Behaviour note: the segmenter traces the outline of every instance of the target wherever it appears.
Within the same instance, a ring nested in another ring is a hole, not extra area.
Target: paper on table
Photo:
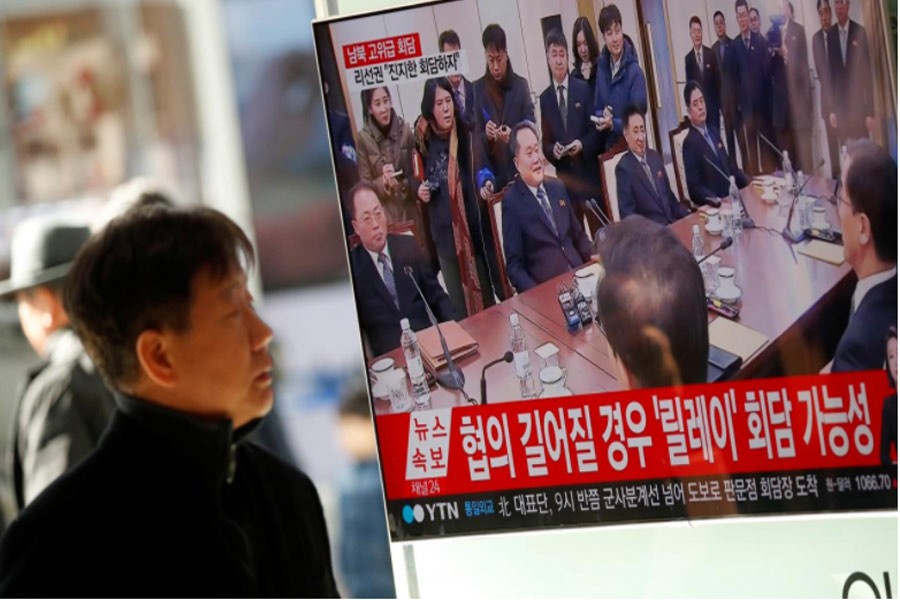
[[[819,260],[835,265],[841,265],[844,261],[843,247],[839,245],[829,243],[819,240],[812,240],[806,245],[798,249],[800,253]]]
[[[734,354],[741,356],[745,362],[769,340],[766,336],[752,329],[719,316],[709,326],[709,340],[711,344]]]

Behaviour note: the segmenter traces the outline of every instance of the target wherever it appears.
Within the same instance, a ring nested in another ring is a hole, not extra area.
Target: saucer
[[[727,304],[735,304],[741,297],[741,290],[735,286],[728,289],[720,285],[715,291],[715,297]]]
[[[767,204],[773,204],[777,203],[778,199],[778,198],[777,194],[768,195],[762,194],[761,197],[762,201]]]
[[[384,382],[379,382],[372,385],[372,394],[373,398],[386,398],[388,395],[388,388]]]
[[[721,235],[724,229],[725,228],[721,226],[717,228],[711,227],[711,223],[707,223],[704,227],[705,231],[714,236]]]

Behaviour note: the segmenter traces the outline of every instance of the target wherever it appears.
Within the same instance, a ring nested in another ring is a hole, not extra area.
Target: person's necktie
[[[698,67],[700,71],[700,76],[702,77],[703,68],[703,64],[701,52],[699,50],[695,53],[696,55],[696,59]]]
[[[558,235],[558,231],[548,199],[543,188],[539,187],[537,190],[537,197],[550,223],[554,233]]]
[[[823,30],[823,40],[825,57],[826,65],[828,64],[828,47],[827,32]]]
[[[465,114],[465,108],[463,99],[458,89],[454,89],[454,96],[458,107],[461,114]]]
[[[745,37],[744,40],[745,47],[748,51],[750,48],[750,39],[749,37]]]
[[[719,43],[720,55],[720,60],[722,64],[723,67],[724,65],[725,51],[725,42],[723,41]]]
[[[712,150],[713,150],[714,154],[717,154],[717,150],[715,144],[712,139],[709,133],[708,129],[704,129],[703,132],[704,137]]]
[[[561,85],[558,88],[558,94],[559,108],[564,128],[566,128],[567,118],[567,107],[565,95],[565,86]]]
[[[842,28],[840,30],[840,41],[842,56],[843,65],[846,66],[847,60],[847,30]]]
[[[398,298],[394,276],[390,262],[384,252],[381,252],[378,257],[379,263],[382,266],[384,283],[397,308],[399,309],[399,305]]]
[[[657,196],[659,196],[652,174],[648,164],[645,159],[641,159],[641,164],[645,174],[649,181],[652,189],[653,189]]]

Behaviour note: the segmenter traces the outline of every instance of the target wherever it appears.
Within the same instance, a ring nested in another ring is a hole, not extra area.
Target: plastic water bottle
[[[514,312],[509,317],[510,326],[509,341],[510,348],[513,353],[516,372],[520,385],[520,392],[523,399],[536,397],[536,391],[533,379],[529,352],[525,333],[519,322],[519,315]]]
[[[796,190],[796,177],[789,156],[788,151],[784,150],[783,153],[783,163],[782,168],[788,189],[794,191]]]
[[[847,146],[842,144],[840,154],[840,164],[841,170],[842,170],[847,160],[848,156]]]
[[[704,257],[704,244],[700,232],[700,228],[698,224],[694,224],[692,227],[692,239],[691,244],[693,255],[698,262]]]
[[[734,176],[729,176],[729,195],[731,200],[732,216],[732,227],[733,233],[736,237],[742,233],[742,216],[743,218],[741,203],[739,193]]]
[[[430,393],[416,335],[411,329],[408,318],[403,318],[401,322],[401,345],[406,362],[409,375],[411,381],[414,400],[417,406],[423,406],[428,404],[430,400]]]

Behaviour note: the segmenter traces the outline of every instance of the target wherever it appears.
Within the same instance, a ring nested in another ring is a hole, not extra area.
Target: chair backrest
[[[620,216],[616,183],[616,176],[615,171],[619,162],[628,150],[624,137],[608,151],[599,157],[602,185],[602,192],[604,205],[603,207],[607,217],[613,222],[620,222]]]
[[[494,250],[496,254],[499,271],[499,277],[503,285],[506,298],[510,298],[516,293],[509,281],[507,274],[503,239],[502,212],[502,200],[506,192],[513,183],[511,182],[499,192],[494,193],[488,198],[487,203],[494,241]]]
[[[677,183],[676,197],[684,204],[690,207],[695,207],[691,201],[688,189],[683,157],[683,145],[691,125],[689,120],[686,116],[676,129],[671,130],[669,133],[670,142],[674,167],[675,180]]]
[[[421,239],[418,233],[416,223],[411,220],[392,223],[388,225],[388,233],[398,235],[409,235],[414,238],[422,251],[424,252]],[[348,245],[350,250],[352,250],[361,243],[358,234],[354,233],[348,236]]]

